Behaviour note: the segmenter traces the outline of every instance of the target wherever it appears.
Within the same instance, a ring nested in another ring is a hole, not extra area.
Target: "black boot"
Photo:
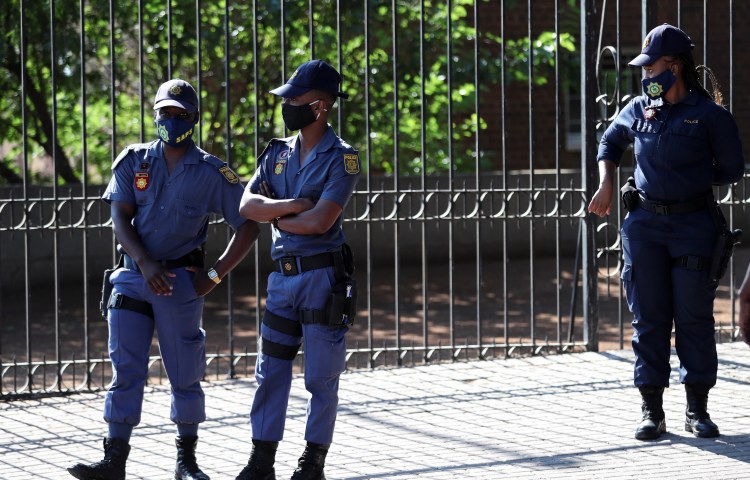
[[[252,440],[253,446],[248,463],[234,480],[276,480],[274,465],[276,452],[279,442],[275,441],[270,441]]]
[[[209,476],[202,472],[198,466],[195,455],[195,451],[198,438],[197,436],[184,435],[176,437],[175,442],[177,449],[177,456],[174,480],[210,480]]]
[[[103,447],[105,454],[104,459],[96,463],[90,464],[79,463],[72,466],[67,469],[70,474],[76,478],[82,480],[124,480],[126,477],[125,466],[130,450],[130,446],[126,441],[116,438],[105,438],[103,441]]]
[[[718,437],[720,434],[717,425],[711,420],[707,410],[707,404],[708,392],[712,386],[697,384],[685,384],[687,402],[685,426],[685,430],[693,433],[695,437],[706,438]]]
[[[665,415],[663,409],[663,396],[664,388],[651,385],[643,385],[639,387],[642,398],[642,420],[636,429],[635,434],[635,438],[641,440],[653,440],[659,438],[666,430]]]
[[[326,480],[323,470],[325,461],[329,446],[310,442],[307,442],[306,447],[298,462],[298,466],[295,470],[291,478],[293,480]]]

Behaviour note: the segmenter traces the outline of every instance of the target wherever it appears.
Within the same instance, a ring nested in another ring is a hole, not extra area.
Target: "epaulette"
[[[213,155],[209,154],[205,154],[202,158],[202,161],[204,161],[217,169],[227,181],[231,184],[237,184],[239,181],[239,176],[228,166],[229,165]]]
[[[257,158],[257,161],[260,162],[267,152],[271,149],[273,145],[278,143],[282,143],[287,144],[291,137],[287,137],[285,138],[272,138],[261,153]]]
[[[129,145],[119,154],[113,162],[111,168],[114,172],[114,170],[120,162],[132,152],[135,151],[135,150],[138,145]]]

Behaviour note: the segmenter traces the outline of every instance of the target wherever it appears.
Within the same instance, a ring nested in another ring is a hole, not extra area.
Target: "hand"
[[[588,211],[602,217],[610,214],[612,199],[612,185],[608,183],[601,183],[594,195],[588,207]]]
[[[197,295],[201,297],[206,295],[212,291],[217,285],[214,281],[209,278],[206,270],[195,266],[190,266],[185,269],[194,273],[193,279],[192,281],[193,287]]]
[[[173,290],[173,286],[170,279],[177,275],[165,268],[158,262],[149,259],[142,262],[139,265],[141,272],[147,285],[152,292],[157,295],[171,296]]]

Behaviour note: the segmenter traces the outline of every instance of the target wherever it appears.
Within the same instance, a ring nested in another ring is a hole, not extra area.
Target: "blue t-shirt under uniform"
[[[246,188],[253,193],[259,194],[261,182],[267,182],[277,199],[309,198],[315,201],[323,199],[337,203],[342,209],[342,213],[331,228],[321,235],[298,235],[273,228],[271,254],[274,260],[287,256],[307,256],[338,249],[346,240],[342,229],[343,211],[353,193],[360,175],[360,165],[358,152],[336,135],[333,129],[330,125],[314,149],[309,153],[307,161],[300,167],[298,135],[281,139],[273,139],[258,159],[258,168]]]
[[[614,161],[618,166],[624,151],[633,142],[636,165],[634,176],[637,188],[650,200],[668,203],[675,203],[708,194],[713,185],[724,185],[736,182],[742,178],[745,167],[741,143],[737,126],[730,112],[710,99],[691,90],[678,104],[669,104],[660,99],[654,100],[642,95],[631,100],[608,127],[600,142],[597,159]]]
[[[149,143],[130,145],[117,157],[112,167],[113,175],[101,199],[109,203],[116,201],[135,205],[136,209],[133,224],[149,256],[155,260],[167,260],[180,258],[206,242],[211,213],[221,215],[235,230],[246,221],[239,213],[239,206],[244,189],[238,177],[223,161],[201,149],[192,142],[182,159],[170,174],[163,153],[163,144],[159,139]]]

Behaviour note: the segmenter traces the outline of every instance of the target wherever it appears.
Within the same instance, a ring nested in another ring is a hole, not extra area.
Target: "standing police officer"
[[[360,175],[359,154],[335,134],[327,119],[337,97],[349,98],[338,90],[342,78],[331,65],[318,59],[300,65],[287,83],[270,92],[283,98],[282,113],[286,128],[300,132],[292,137],[272,140],[259,158],[257,171],[247,186],[241,202],[240,214],[255,221],[272,223],[272,256],[277,269],[269,275],[266,305],[261,328],[261,344],[256,366],[257,387],[250,416],[253,448],[248,464],[236,478],[240,480],[276,479],[273,465],[278,442],[282,439],[291,384],[293,361],[304,337],[305,385],[310,394],[305,437],[307,444],[292,478],[296,480],[324,480],[324,461],[332,439],[338,402],[339,375],[345,370],[345,337],[353,311],[343,314],[332,306],[339,293],[351,298],[353,285],[347,282],[345,290],[339,291],[342,281],[353,268],[342,228],[343,210],[352,195]]]
[[[189,83],[180,79],[173,79],[161,85],[155,97],[155,119],[159,140],[127,147],[112,164],[113,176],[102,198],[110,204],[114,232],[121,245],[124,265],[111,275],[113,287],[108,307],[109,351],[114,373],[113,382],[105,398],[104,416],[109,432],[104,441],[105,458],[91,465],[79,463],[67,469],[77,479],[124,479],[132,428],[140,422],[144,389],[148,376],[149,353],[155,327],[165,370],[171,385],[171,419],[177,426],[175,479],[209,479],[197,466],[195,455],[198,426],[205,418],[204,395],[200,385],[205,369],[205,332],[200,326],[205,296],[243,259],[258,236],[258,225],[241,217],[237,210],[244,190],[236,174],[222,161],[199,148],[191,139],[199,118],[197,93]],[[224,252],[208,270],[204,270],[204,253],[202,247],[207,238],[209,218],[212,213],[220,214],[236,231]]]
[[[643,95],[630,101],[607,129],[600,142],[598,156],[600,184],[589,205],[589,211],[600,216],[610,214],[615,170],[625,149],[633,142],[636,162],[633,185],[629,186],[628,213],[622,224],[624,263],[621,275],[630,311],[634,314],[633,349],[636,357],[634,380],[641,393],[643,419],[634,433],[637,440],[657,439],[666,429],[662,400],[664,388],[669,386],[671,329],[674,321],[676,351],[680,361],[680,380],[685,386],[687,401],[685,429],[698,437],[715,437],[720,433],[707,412],[708,391],[716,384],[718,362],[714,334],[713,302],[718,281],[710,270],[719,233],[726,227],[713,197],[712,186],[737,182],[744,174],[744,160],[737,126],[732,116],[721,104],[721,97],[711,71],[704,66],[695,67],[691,40],[685,32],[667,23],[651,30],[645,39],[641,53],[629,64],[643,68]],[[699,82],[700,70],[706,70],[713,83],[713,96]]]

